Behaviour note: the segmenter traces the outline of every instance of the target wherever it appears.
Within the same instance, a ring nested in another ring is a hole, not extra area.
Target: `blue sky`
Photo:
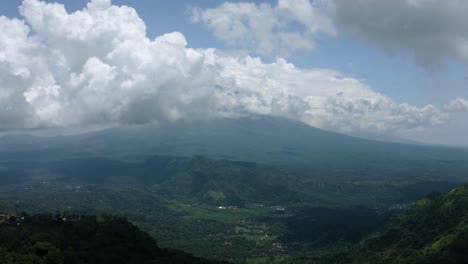
[[[415,47],[406,48],[400,42],[396,42],[394,47],[383,47],[379,41],[373,41],[373,35],[354,34],[351,30],[337,27],[337,34],[333,36],[325,34],[320,34],[314,39],[315,49],[306,51],[300,50],[292,52],[286,59],[297,67],[304,69],[329,69],[339,71],[342,75],[356,79],[369,86],[376,92],[389,97],[397,103],[406,103],[418,107],[423,107],[429,104],[442,108],[450,101],[459,98],[468,98],[468,69],[466,59],[455,56],[445,56],[436,67],[426,67],[414,59],[414,55],[411,50]],[[185,1],[113,0],[112,5],[127,5],[135,9],[140,17],[146,23],[147,35],[151,40],[166,33],[177,31],[184,35],[190,48],[204,49],[213,47],[222,50],[238,50],[242,49],[252,56],[260,56],[264,63],[274,62],[275,58],[283,55],[263,56],[253,49],[230,44],[226,41],[215,36],[208,22],[200,21],[196,23],[191,20],[193,6],[206,10],[218,8],[223,2],[211,0],[203,1],[189,0]],[[465,112],[456,114],[454,118],[447,122],[447,130],[443,129],[444,125],[435,128],[429,127],[421,131],[399,132],[398,136],[418,138],[423,134],[428,142],[454,144],[460,142],[467,144],[462,135],[468,128]],[[0,14],[10,18],[15,17],[22,18],[18,11],[21,0],[3,2],[0,10]],[[69,14],[86,6],[87,0],[48,0],[44,2],[55,2],[64,3]],[[277,5],[277,1],[247,1],[251,3],[266,3],[273,7]],[[442,138],[450,135],[452,130],[455,136],[454,140],[442,140]],[[299,31],[301,26],[294,23],[290,25]],[[243,1],[229,1],[233,3],[238,3]]]

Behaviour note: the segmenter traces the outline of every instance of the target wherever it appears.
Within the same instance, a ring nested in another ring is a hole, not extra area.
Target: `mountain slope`
[[[334,256],[319,263],[362,263],[377,264],[381,263],[388,264],[398,263],[403,264],[442,264],[446,263],[455,264],[468,263],[468,185],[464,185],[454,189],[443,195],[432,195],[418,201],[413,208],[393,218],[378,232],[364,241],[354,249]]]
[[[337,174],[341,176],[358,175],[369,177],[415,177],[437,177],[442,180],[446,176],[464,178],[468,169],[468,149],[458,149],[389,143],[366,140],[335,133],[311,127],[303,123],[284,119],[265,118],[254,118],[224,119],[195,122],[183,121],[154,126],[140,126],[115,128],[73,136],[63,136],[47,138],[40,138],[28,136],[9,136],[0,138],[0,160],[40,160],[62,159],[66,157],[101,156],[123,159],[144,160],[155,154],[182,156],[191,156],[202,155],[210,158],[248,161],[280,165],[306,167],[317,173]]]

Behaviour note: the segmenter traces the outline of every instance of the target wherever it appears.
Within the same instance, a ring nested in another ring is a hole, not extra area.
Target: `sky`
[[[463,0],[440,1],[432,0],[400,0],[390,1],[368,0],[314,0],[224,1],[76,0],[45,1],[33,0],[11,0],[0,5],[0,131],[30,131],[40,129],[82,128],[100,126],[172,122],[185,119],[230,118],[255,115],[277,116],[299,120],[313,126],[342,133],[390,135],[435,144],[468,145],[468,71],[468,2]]]

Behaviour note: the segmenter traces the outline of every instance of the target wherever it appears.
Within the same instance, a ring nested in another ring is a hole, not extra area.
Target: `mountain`
[[[259,118],[220,119],[216,120],[192,122],[184,121],[164,124],[159,126],[136,126],[115,128],[77,135],[50,137],[37,137],[25,135],[11,135],[0,138],[0,183],[10,184],[23,182],[28,177],[43,171],[51,177],[61,177],[70,181],[78,179],[86,184],[133,184],[158,185],[159,190],[212,203],[264,203],[268,200],[272,203],[323,201],[337,203],[356,201],[384,204],[417,199],[431,191],[444,191],[467,180],[468,162],[468,149],[462,149],[390,143],[366,140],[318,129],[296,121],[266,117]],[[191,157],[204,157],[195,160]]]
[[[159,248],[155,240],[122,217],[107,215],[98,216],[88,215],[52,215],[48,214],[36,215],[23,214],[19,216],[0,214],[0,263],[18,263],[59,264],[63,263],[72,264],[90,263],[109,264],[144,264],[161,263],[174,264],[178,263],[211,264],[222,263],[194,257],[184,252]]]
[[[67,157],[102,156],[130,160],[145,160],[154,154],[180,156],[190,156],[202,155],[209,158],[247,161],[288,166],[301,166],[321,171],[335,172],[341,175],[350,174],[370,176],[391,175],[397,177],[414,176],[416,172],[420,177],[437,174],[441,177],[464,177],[468,167],[468,149],[399,144],[367,140],[318,129],[300,122],[276,118],[263,117],[256,118],[222,119],[195,122],[183,121],[163,124],[158,126],[135,126],[115,128],[72,136],[38,137],[23,135],[11,135],[0,138],[0,160],[43,160],[62,159]]]
[[[331,257],[320,260],[313,260],[303,261],[303,263],[325,263],[394,264],[457,264],[468,263],[468,207],[468,184],[453,189],[446,194],[434,194],[417,201],[412,208],[391,218],[382,228],[350,250],[342,252]]]

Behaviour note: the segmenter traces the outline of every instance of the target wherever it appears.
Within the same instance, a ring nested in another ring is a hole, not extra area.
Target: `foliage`
[[[30,215],[24,214],[11,221],[0,225],[0,263],[10,264],[27,264],[92,263],[104,263],[121,264],[133,263],[137,264],[152,263],[216,263],[211,261],[193,257],[183,252],[163,249],[158,247],[155,240],[122,217],[110,215],[95,216],[89,215],[54,215],[48,214]]]
[[[445,191],[458,183],[454,179],[441,180],[437,177],[428,176],[405,179],[400,177],[372,176],[352,172],[344,172],[345,176],[336,176],[333,170],[295,168],[246,162],[210,159],[202,156],[192,157],[153,156],[143,162],[88,156],[69,158],[38,160],[13,156],[8,160],[0,160],[0,180],[4,176],[5,182],[0,185],[0,210],[11,212],[25,211],[35,213],[72,211],[76,213],[97,214],[104,212],[125,215],[132,222],[158,240],[160,246],[180,249],[198,256],[241,262],[271,263],[285,260],[289,256],[315,248],[319,257],[350,245],[373,230],[388,213],[408,207],[415,198],[433,191]],[[13,176],[18,176],[15,181],[11,181]]]
[[[468,185],[462,185],[445,194],[434,194],[418,201],[414,207],[405,212],[392,217],[381,229],[351,249],[332,254],[303,256],[294,259],[303,263],[321,263],[398,264],[453,264],[468,263],[468,206]]]

